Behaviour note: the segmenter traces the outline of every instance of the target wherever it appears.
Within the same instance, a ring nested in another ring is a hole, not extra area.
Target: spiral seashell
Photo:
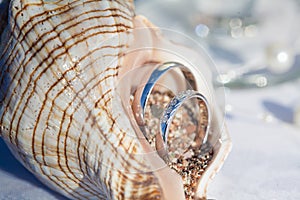
[[[80,1],[58,0],[13,0],[4,2],[5,9],[0,18],[7,19],[0,24],[1,41],[0,50],[0,79],[1,83],[0,96],[0,114],[1,136],[17,159],[42,182],[54,190],[72,199],[185,199],[181,177],[173,170],[168,167],[155,151],[153,152],[144,136],[136,127],[126,106],[129,102],[129,94],[135,83],[129,81],[119,87],[120,80],[142,63],[153,62],[161,62],[166,58],[154,48],[134,55],[126,52],[141,46],[140,42],[156,47],[169,45],[171,49],[179,47],[162,38],[158,30],[148,29],[141,34],[136,29],[154,27],[143,17],[135,16],[133,2],[129,0],[94,0]],[[222,164],[230,149],[230,142],[223,146],[219,135],[208,138],[214,141],[214,155],[212,161],[198,184],[196,198],[205,198],[207,184]],[[182,48],[186,51],[190,54],[189,50]],[[195,69],[190,70],[196,73]]]

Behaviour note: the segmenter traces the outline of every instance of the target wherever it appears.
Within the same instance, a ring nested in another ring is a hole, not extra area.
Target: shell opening
[[[204,132],[208,127],[208,111],[206,106],[203,102],[199,102],[194,99],[186,100],[176,112],[170,124],[168,131],[168,137],[165,145],[161,138],[160,125],[163,113],[167,108],[173,98],[183,91],[192,90],[197,90],[196,86],[190,83],[194,82],[189,80],[182,70],[177,68],[171,69],[153,83],[153,87],[148,96],[144,107],[140,105],[140,100],[147,85],[151,79],[151,75],[161,63],[146,63],[129,73],[128,78],[122,82],[132,86],[127,91],[131,94],[126,97],[129,102],[128,113],[131,117],[133,126],[137,132],[143,133],[141,135],[150,147],[150,152],[156,152],[164,161],[165,165],[179,174],[181,178],[186,199],[194,199],[201,176],[204,172],[212,158],[213,154],[212,146],[207,142],[203,144],[203,135],[199,141],[197,141],[197,136]],[[142,78],[132,79],[132,74],[146,74]],[[125,94],[124,84],[120,83],[121,91]]]
[[[139,99],[138,90],[131,98],[131,106],[142,131],[146,139],[154,150],[159,154],[168,166],[180,175],[183,181],[185,195],[186,199],[194,199],[198,184],[201,176],[207,167],[213,155],[212,147],[208,142],[202,145],[203,137],[197,142],[197,135],[201,135],[202,129],[207,129],[208,125],[208,113],[207,108],[203,102],[199,104],[193,99],[187,101],[179,108],[170,122],[166,144],[165,145],[161,139],[161,131],[160,122],[163,117],[163,113],[168,108],[168,104],[172,103],[172,98],[177,95],[180,90],[186,91],[193,88],[186,79],[184,75],[178,71],[173,71],[162,76],[162,80],[158,80],[148,98],[148,101],[144,108],[145,112],[143,115],[144,119],[140,119],[140,109],[136,109],[136,99]],[[169,85],[172,79],[177,80],[177,84],[172,84],[172,90]]]
[[[210,62],[205,59],[205,55],[198,54],[201,50],[196,53],[192,50],[172,43],[162,37],[161,32],[151,25],[145,18],[137,16],[135,20],[134,39],[128,51],[124,53],[123,63],[123,67],[119,74],[119,80],[122,80],[119,86],[122,101],[126,99],[124,105],[135,129],[137,135],[142,142],[146,153],[155,153],[160,160],[160,169],[167,167],[169,175],[163,175],[160,177],[168,177],[166,182],[161,178],[163,183],[162,187],[166,199],[170,199],[170,195],[174,197],[174,189],[170,190],[169,185],[165,183],[170,182],[170,174],[176,174],[180,180],[171,182],[172,184],[176,183],[183,194],[179,199],[201,199],[206,197],[206,191],[209,182],[221,166],[230,149],[230,142],[221,143],[228,138],[228,134],[222,123],[222,114],[217,106],[216,98],[214,89],[211,84],[211,71],[207,70]],[[160,118],[167,105],[179,92],[193,89],[202,93],[207,99],[212,112],[211,126],[208,128],[203,119],[201,124],[209,130],[206,143],[201,143],[200,147],[193,148],[193,142],[198,131],[194,130],[200,127],[196,122],[202,121],[193,119],[206,118],[205,106],[196,103],[192,100],[186,101],[176,113],[172,121],[168,134],[167,144],[165,147],[161,138],[157,137],[160,133]],[[178,62],[187,66],[195,80],[193,84],[189,81],[181,69],[175,68],[169,70],[156,81],[147,97],[147,104],[143,107],[140,101],[140,97],[151,75],[158,65],[169,61]],[[197,69],[201,67],[201,72]]]

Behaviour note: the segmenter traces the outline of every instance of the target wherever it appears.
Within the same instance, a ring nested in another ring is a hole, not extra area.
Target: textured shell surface
[[[137,152],[141,150],[140,144],[131,137],[127,137],[128,132],[133,132],[120,107],[119,112],[111,113],[114,83],[118,72],[119,61],[115,59],[126,45],[128,38],[127,34],[122,34],[132,28],[133,9],[130,1],[56,1],[16,0],[10,2],[9,21],[1,40],[6,42],[1,44],[1,101],[2,105],[0,114],[1,118],[2,136],[8,144],[14,154],[24,165],[28,169],[46,184],[72,198],[79,198],[84,199],[95,198],[99,199],[110,198],[120,199],[149,198],[160,196],[160,190],[156,178],[152,174],[134,173],[126,174],[117,168],[113,172],[106,166],[121,165],[128,170],[139,170],[144,168],[143,164],[126,152]],[[112,35],[116,36],[114,40],[108,40]],[[114,126],[122,123],[122,127]]]
[[[17,159],[42,182],[53,189],[72,199],[185,199],[179,175],[167,167],[162,168],[156,167],[165,165],[157,154],[149,154],[149,148],[134,128],[116,90],[120,74],[124,74],[126,70],[125,66],[128,60],[123,59],[122,55],[137,38],[133,32],[136,26],[151,26],[144,19],[135,16],[133,2],[129,0],[93,0],[81,1],[59,0],[13,0],[4,2],[7,12],[3,12],[0,18],[7,19],[0,24],[1,41],[0,50],[0,107],[0,114],[1,136]],[[222,148],[220,143],[216,152],[224,152],[215,158],[216,162],[200,186],[206,190],[208,180],[214,175],[227,155],[228,146]]]

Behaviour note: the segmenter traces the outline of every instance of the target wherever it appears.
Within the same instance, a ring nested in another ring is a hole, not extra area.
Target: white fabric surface
[[[275,87],[256,90],[233,91],[228,94],[226,102],[232,106],[232,110],[230,116],[227,120],[228,128],[232,138],[233,144],[232,151],[221,170],[212,183],[209,188],[209,197],[219,200],[254,200],[252,199],[267,200],[300,199],[300,128],[291,124],[293,116],[292,110],[295,103],[300,100],[300,95],[299,91],[300,83],[289,83]]]

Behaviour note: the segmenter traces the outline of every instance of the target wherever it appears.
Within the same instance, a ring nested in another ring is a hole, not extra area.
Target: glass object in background
[[[229,0],[216,0],[212,1],[202,0],[191,0],[187,3],[186,1],[174,0],[159,1],[157,0],[147,1],[139,0],[137,3],[137,13],[142,13],[158,26],[180,31],[192,37],[204,46],[213,58],[217,65],[221,75],[215,75],[216,84],[223,84],[228,87],[235,88],[264,87],[296,79],[300,77],[300,26],[299,22],[300,16],[300,5],[299,0],[289,0],[285,1],[277,0],[243,0],[239,1]]]

